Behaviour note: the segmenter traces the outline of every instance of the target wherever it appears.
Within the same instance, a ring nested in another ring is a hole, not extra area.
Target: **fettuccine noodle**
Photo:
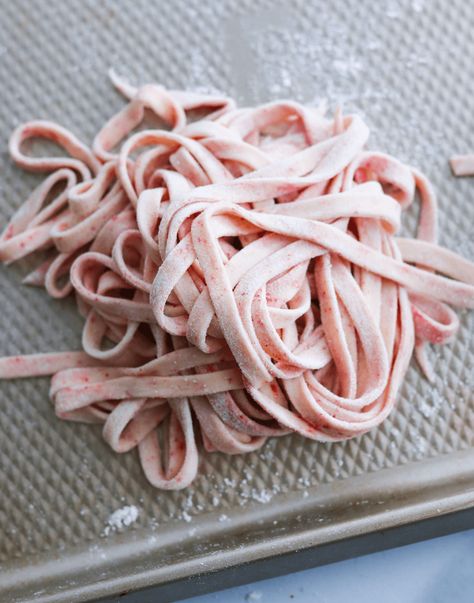
[[[233,454],[259,449],[268,437],[295,432],[323,443],[351,438],[374,428],[391,412],[414,350],[427,378],[433,377],[425,344],[443,344],[455,334],[460,322],[451,307],[474,308],[474,264],[437,245],[437,203],[431,184],[421,173],[386,154],[365,150],[369,129],[357,115],[325,117],[323,111],[289,101],[269,103],[255,108],[237,108],[230,98],[172,90],[151,84],[136,89],[113,75],[115,85],[130,102],[104,125],[89,148],[69,131],[48,121],[32,121],[17,128],[10,139],[10,156],[22,168],[48,175],[15,214],[0,238],[0,260],[8,264],[45,248],[49,257],[24,280],[29,285],[42,286],[54,299],[74,295],[84,322],[81,351],[0,358],[0,379],[52,375],[50,395],[57,415],[66,420],[103,423],[103,437],[117,453],[137,448],[146,478],[157,488],[178,489],[190,485],[198,470],[199,448]],[[416,238],[398,238],[401,214],[419,193],[420,217]],[[33,138],[48,138],[64,149],[65,157],[33,157],[25,153],[25,142]],[[168,128],[132,132],[144,121],[146,109],[165,122]],[[472,160],[453,159],[455,173],[473,172]]]

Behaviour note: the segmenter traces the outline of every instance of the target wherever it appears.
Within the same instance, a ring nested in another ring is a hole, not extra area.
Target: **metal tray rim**
[[[170,524],[169,529],[160,534],[158,541],[151,541],[146,530],[136,533],[132,539],[119,536],[109,540],[104,548],[106,561],[99,562],[95,559],[91,570],[91,551],[85,548],[62,558],[52,557],[35,565],[19,564],[4,570],[0,582],[0,595],[13,603],[28,601],[42,588],[44,592],[33,600],[42,603],[71,603],[88,601],[129,591],[185,580],[200,575],[279,556],[284,554],[408,524],[474,507],[474,448],[463,451],[326,484],[310,490],[310,496],[304,500],[299,492],[288,496],[277,506],[258,505],[229,513],[229,521],[219,522],[214,512],[200,519],[197,543],[204,540],[215,550],[205,555],[193,554],[180,559],[180,545],[189,530],[189,525]],[[277,517],[286,521],[280,533],[267,531]],[[240,546],[232,547],[232,537],[240,538]],[[322,523],[315,522],[315,516],[325,518]],[[267,537],[261,541],[260,535],[267,533]],[[225,539],[225,549],[219,546]],[[172,561],[159,564],[168,558]]]

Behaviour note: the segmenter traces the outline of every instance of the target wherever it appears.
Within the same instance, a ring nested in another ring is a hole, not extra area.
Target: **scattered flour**
[[[428,390],[426,395],[422,397],[418,407],[423,416],[428,419],[439,413],[439,411],[443,406],[447,405],[447,400],[436,386],[430,386],[429,390]]]
[[[133,505],[127,505],[123,507],[118,509],[112,513],[109,517],[107,521],[107,525],[104,530],[104,535],[107,536],[111,531],[115,531],[125,527],[127,527],[134,523],[137,519],[139,515],[139,511],[137,507]]]
[[[425,8],[425,0],[381,0],[367,7],[361,7],[358,17],[365,24],[363,36],[356,36],[353,21],[341,19],[336,11],[317,10],[309,2],[300,15],[288,9],[282,9],[283,19],[267,19],[264,25],[255,26],[248,15],[240,22],[241,41],[252,67],[246,83],[250,100],[259,102],[279,98],[289,98],[315,105],[326,99],[331,111],[340,106],[345,113],[356,112],[364,117],[371,129],[371,146],[382,146],[406,161],[414,161],[417,157],[425,160],[438,158],[445,139],[442,129],[430,127],[422,133],[419,128],[428,126],[422,118],[427,106],[423,98],[414,98],[412,118],[397,121],[395,128],[386,128],[388,110],[398,115],[398,108],[405,102],[402,90],[389,78],[375,79],[365,76],[383,69],[388,50],[387,40],[394,30],[401,32],[408,20],[420,19]],[[435,50],[431,42],[429,28],[420,28],[416,38],[416,44],[404,44],[394,61],[394,72],[400,77],[408,76],[411,85],[427,77],[429,70],[435,67]],[[264,14],[256,12],[256,22],[263,22]]]

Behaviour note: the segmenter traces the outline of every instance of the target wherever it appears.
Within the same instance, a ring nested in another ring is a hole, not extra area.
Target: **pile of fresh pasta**
[[[13,216],[0,239],[0,260],[9,263],[41,251],[41,262],[24,282],[44,288],[53,299],[73,295],[84,321],[81,351],[18,356],[0,359],[0,378],[52,375],[50,395],[58,418],[103,424],[103,437],[120,454],[136,447],[147,479],[157,488],[178,489],[188,486],[197,474],[200,449],[236,454],[259,449],[267,438],[295,432],[323,443],[351,438],[374,428],[391,413],[413,352],[428,378],[433,374],[426,353],[426,343],[442,344],[454,335],[460,322],[451,307],[474,308],[474,264],[437,244],[437,205],[431,185],[420,172],[385,154],[365,150],[369,129],[357,115],[325,117],[323,110],[285,101],[238,109],[230,98],[172,90],[151,84],[136,89],[114,76],[114,83],[130,102],[97,133],[91,148],[66,129],[47,121],[32,121],[17,128],[10,140],[10,154],[17,166],[48,175]],[[401,214],[418,194],[420,214],[416,238],[398,238]],[[63,148],[64,157],[38,157],[27,154],[28,140],[46,138]],[[135,131],[148,111],[166,123],[166,128]],[[472,157],[454,159],[452,168],[465,174],[474,171]]]

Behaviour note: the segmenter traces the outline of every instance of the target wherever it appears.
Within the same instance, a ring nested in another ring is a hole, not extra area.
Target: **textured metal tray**
[[[397,542],[390,529],[424,519],[428,530],[411,527],[407,540],[473,523],[473,514],[444,515],[474,506],[474,398],[473,394],[474,316],[464,313],[459,334],[453,343],[432,353],[437,377],[432,386],[411,366],[396,411],[379,429],[349,442],[323,446],[295,436],[269,441],[262,451],[243,456],[205,455],[193,487],[181,493],[156,492],[144,480],[135,454],[115,455],[102,440],[99,428],[57,421],[48,400],[48,380],[42,379],[0,384],[0,601],[81,602],[143,587],[161,585],[161,602],[210,588],[330,560]],[[283,2],[232,0],[185,0],[173,2],[56,0],[0,1],[0,62],[1,218],[3,223],[38,180],[12,167],[5,150],[8,134],[21,121],[37,117],[57,120],[87,140],[122,103],[105,76],[110,65],[135,82],[158,80],[171,87],[221,89],[250,104],[281,96],[313,101],[327,97],[331,105],[362,112],[374,132],[370,143],[422,168],[433,179],[439,195],[442,242],[473,259],[474,179],[452,179],[446,161],[450,154],[472,149],[474,81],[474,4],[465,1],[373,0]],[[70,303],[50,301],[43,292],[18,285],[28,267],[26,263],[0,272],[0,352],[4,354],[77,348],[81,323]],[[139,508],[138,520],[128,528],[105,535],[109,514],[127,504]],[[413,228],[415,213],[407,218],[406,229]],[[363,548],[354,543],[373,535]],[[446,515],[443,525],[434,519]]]

